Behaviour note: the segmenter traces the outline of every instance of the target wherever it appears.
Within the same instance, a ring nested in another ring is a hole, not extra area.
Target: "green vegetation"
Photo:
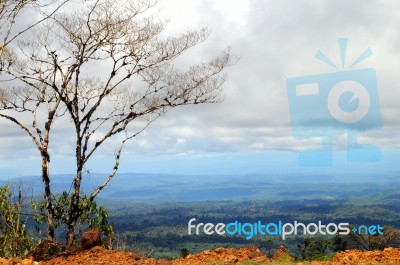
[[[317,260],[321,261],[330,260],[332,257],[335,250],[339,252],[339,249],[335,249],[334,244],[337,240],[337,235],[333,240],[329,240],[322,238],[311,239],[307,237],[307,238],[304,239],[303,244],[298,244],[298,247],[300,251],[301,259],[302,260]]]
[[[191,218],[196,218],[197,222],[226,223],[236,220],[243,222],[256,222],[260,220],[266,222],[276,222],[280,220],[287,222],[300,221],[304,223],[320,221],[324,223],[333,223],[348,222],[355,225],[375,225],[379,224],[391,231],[389,227],[400,228],[400,201],[392,196],[399,191],[393,191],[381,192],[376,196],[368,195],[368,200],[359,198],[362,196],[347,197],[347,199],[309,199],[309,195],[303,196],[297,194],[298,200],[281,200],[217,201],[195,202],[160,204],[146,204],[123,202],[104,201],[104,205],[110,210],[110,220],[114,225],[114,231],[127,250],[132,250],[148,256],[159,257],[181,257],[180,249],[186,249],[190,253],[195,253],[219,247],[241,247],[249,245],[255,245],[268,255],[272,255],[282,244],[299,260],[326,260],[331,258],[335,252],[351,248],[359,249],[369,243],[369,249],[381,249],[382,245],[400,247],[399,234],[393,234],[389,237],[369,236],[358,239],[353,236],[325,236],[317,235],[313,236],[300,234],[296,236],[290,236],[284,241],[278,236],[256,236],[250,240],[246,240],[244,236],[188,235],[187,224]],[[383,195],[393,198],[387,201]]]
[[[14,197],[9,185],[0,187],[0,257],[21,257],[27,254],[42,243],[40,238],[41,230],[44,225],[44,218],[45,202],[41,201],[37,203],[30,198],[32,208],[30,209],[27,202],[23,200],[28,198],[22,196],[22,192],[20,186],[18,192],[18,196]],[[80,206],[82,210],[78,225],[76,227],[76,232],[80,234],[88,229],[97,228],[101,231],[105,238],[104,242],[106,247],[111,247],[114,238],[113,227],[108,221],[108,212],[104,207],[100,206],[94,201],[90,201],[86,196],[82,196]],[[56,227],[65,225],[68,216],[65,210],[71,198],[66,192],[56,196],[53,205],[55,214],[55,223]],[[61,251],[61,248],[56,244],[50,244],[46,249],[48,255],[50,256]],[[35,229],[31,229],[36,222]],[[38,243],[34,243],[36,237]]]
[[[88,197],[84,195],[81,195],[79,207],[81,211],[78,221],[75,227],[75,233],[81,234],[84,230],[98,228],[106,238],[107,246],[111,247],[112,241],[114,237],[113,226],[108,221],[108,212],[104,207],[100,206],[99,207],[95,201],[90,201]],[[62,226],[67,224],[69,216],[68,213],[68,207],[71,202],[71,196],[66,192],[61,193],[63,194],[56,195],[53,203],[54,211],[54,224],[55,228]],[[36,212],[32,219],[37,223],[36,230],[40,231],[40,227],[42,227],[45,220],[45,201],[43,200],[37,203],[33,201],[31,205]]]
[[[133,251],[139,254],[159,258],[172,259],[220,247],[241,247],[253,245],[261,249],[261,251],[270,256],[283,244],[290,254],[295,256],[297,261],[328,260],[338,251],[349,249],[359,249],[364,250],[383,249],[388,246],[400,247],[400,208],[398,191],[381,192],[376,196],[369,195],[369,199],[360,199],[361,195],[344,199],[311,199],[307,196],[298,196],[298,200],[265,200],[189,202],[160,204],[134,203],[127,201],[102,200],[90,203],[84,195],[81,201],[86,207],[81,206],[84,211],[76,229],[77,234],[94,227],[100,228],[104,235],[111,235],[113,248],[125,251]],[[384,225],[384,235],[380,236],[351,234],[346,236],[338,236],[306,235],[301,234],[288,236],[285,241],[278,236],[267,236],[257,235],[250,240],[246,240],[244,235],[231,236],[225,235],[188,235],[187,227],[188,221],[192,218],[196,218],[197,222],[226,223],[237,220],[241,222],[255,222],[259,221],[268,222],[292,222],[296,220],[304,223],[320,221],[324,223],[330,223],[349,222],[355,226],[362,225]],[[33,203],[34,209],[29,211],[29,215],[22,214],[26,220],[21,217],[21,212],[24,208],[17,198],[13,203],[10,189],[6,187],[1,189],[3,220],[9,220],[21,227],[19,243],[26,239],[31,240],[27,235],[34,234],[26,231],[34,227],[33,218],[40,223],[43,217],[40,213],[44,210],[43,202]],[[69,203],[70,197],[64,192],[54,198],[53,204],[55,214],[56,226],[62,225],[68,217],[63,207]],[[32,245],[27,240],[27,245],[21,253],[25,252]],[[7,212],[12,219],[3,219]],[[11,240],[15,236],[10,236],[1,241]],[[3,256],[11,256],[2,252]],[[2,225],[2,229],[9,226]]]
[[[22,204],[22,200],[21,191],[19,191],[18,202],[13,202],[12,198],[12,194],[10,186],[0,187],[0,257],[9,257],[22,256],[28,253],[32,249],[33,245],[33,239],[29,235],[26,228],[26,220],[21,219]]]

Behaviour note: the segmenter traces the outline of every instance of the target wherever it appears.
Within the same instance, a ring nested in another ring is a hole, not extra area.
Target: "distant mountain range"
[[[141,202],[199,201],[215,200],[267,199],[272,200],[305,198],[322,199],[340,199],[377,193],[383,190],[398,190],[400,186],[400,174],[395,173],[391,175],[381,176],[367,175],[339,176],[276,175],[272,176],[262,175],[179,175],[157,174],[123,173],[117,175],[101,193],[100,198],[119,200],[127,200]],[[70,174],[52,175],[51,184],[54,192],[68,191],[71,187],[72,180],[74,175]],[[107,174],[96,174],[85,175],[82,185],[83,192],[89,193],[105,180]],[[25,186],[32,187],[32,194],[37,195],[42,193],[42,184],[39,176],[29,176],[21,178]],[[3,184],[18,180],[2,180]]]

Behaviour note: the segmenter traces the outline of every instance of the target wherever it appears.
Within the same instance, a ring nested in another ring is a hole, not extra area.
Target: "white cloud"
[[[353,61],[365,48],[370,47],[375,54],[358,67],[373,67],[377,71],[381,107],[384,126],[382,130],[362,133],[362,142],[371,142],[382,148],[400,148],[400,109],[397,104],[400,94],[397,81],[400,64],[398,49],[400,42],[399,28],[400,2],[392,1],[342,1],[330,0],[326,1],[308,0],[295,1],[283,0],[268,1],[250,0],[189,1],[181,0],[163,0],[160,5],[161,10],[160,18],[170,17],[171,21],[167,28],[166,34],[175,34],[189,28],[211,27],[212,31],[208,40],[178,61],[182,65],[187,65],[211,58],[230,45],[233,53],[239,54],[240,60],[229,69],[229,79],[225,86],[225,101],[217,105],[190,106],[175,110],[160,119],[125,149],[127,153],[147,154],[185,154],[215,152],[247,152],[263,150],[287,150],[298,151],[307,149],[318,144],[318,139],[296,139],[292,138],[285,82],[288,77],[338,71],[313,58],[318,48],[328,55],[334,62],[341,62],[336,38],[349,37],[348,62]],[[1,122],[2,127],[0,145],[4,153],[18,153],[22,155],[27,149],[25,136],[10,125]],[[60,125],[60,129],[52,138],[54,144],[53,151],[58,154],[71,154],[69,145],[73,140],[73,135],[62,130],[64,126]],[[103,151],[110,154],[114,147],[110,146]]]

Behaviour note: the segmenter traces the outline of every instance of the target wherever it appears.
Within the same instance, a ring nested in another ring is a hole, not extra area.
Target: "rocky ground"
[[[74,253],[64,254],[60,256],[43,261],[35,261],[33,257],[25,259],[12,259],[8,260],[0,258],[0,264],[15,265],[67,265],[82,264],[126,265],[145,264],[154,265],[176,265],[227,264],[244,264],[244,262],[252,261],[246,264],[286,264],[309,265],[375,265],[379,264],[384,265],[396,265],[400,264],[400,249],[387,248],[383,251],[374,251],[364,252],[353,250],[337,253],[330,262],[319,262],[315,261],[309,262],[295,262],[293,258],[287,253],[283,246],[270,259],[266,256],[257,248],[251,246],[239,249],[225,248],[220,248],[210,251],[206,251],[193,255],[189,255],[185,258],[182,258],[170,261],[164,260],[158,260],[138,256],[133,253],[110,250],[98,246],[84,251],[78,251]]]

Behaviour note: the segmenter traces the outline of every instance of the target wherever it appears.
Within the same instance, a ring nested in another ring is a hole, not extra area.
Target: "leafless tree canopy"
[[[229,49],[213,60],[196,64],[184,70],[179,69],[172,63],[176,58],[192,47],[206,40],[209,34],[209,29],[189,30],[178,36],[164,37],[163,32],[168,22],[160,20],[154,14],[153,8],[158,2],[153,0],[133,1],[118,1],[96,0],[77,4],[64,13],[58,12],[50,17],[42,24],[31,31],[34,38],[18,42],[18,47],[5,50],[2,62],[3,72],[10,83],[18,83],[18,86],[0,89],[1,105],[6,114],[0,115],[16,123],[30,135],[41,152],[44,164],[50,161],[47,149],[51,125],[56,118],[67,113],[76,134],[76,175],[73,181],[72,201],[68,226],[69,232],[68,241],[73,240],[73,226],[79,215],[78,205],[81,179],[85,165],[99,147],[113,136],[120,135],[121,145],[117,148],[114,167],[105,181],[90,196],[91,201],[117,172],[123,145],[128,140],[134,137],[156,119],[172,108],[182,105],[220,102],[225,76],[222,71],[231,63]],[[8,115],[12,112],[26,112],[32,115],[32,130],[17,120],[11,120],[18,114]],[[44,129],[39,128],[38,113],[40,108],[40,119],[44,124]],[[48,176],[43,178],[45,185],[50,181]],[[51,201],[47,210],[51,211]]]

